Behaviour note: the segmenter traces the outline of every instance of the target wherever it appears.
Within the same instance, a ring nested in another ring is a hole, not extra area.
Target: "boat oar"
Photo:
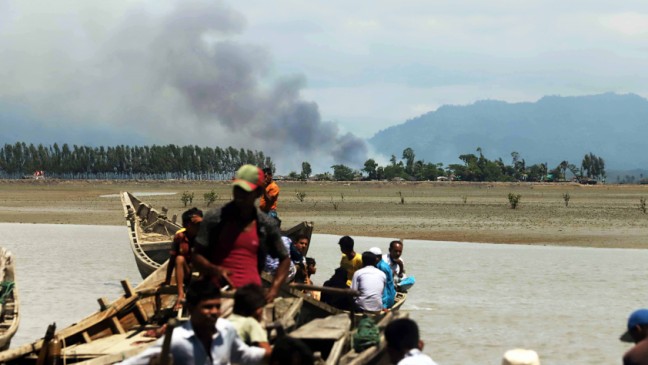
[[[54,323],[49,325],[46,331],[41,348],[39,352],[37,360],[36,365],[44,365],[47,358],[47,355],[49,344],[52,340],[54,338],[54,334],[56,330],[56,324]]]
[[[356,290],[351,289],[330,287],[296,283],[291,283],[290,287],[300,290],[304,290],[317,291],[330,294],[344,296],[359,296],[360,293]]]
[[[167,322],[167,326],[161,352],[159,361],[158,365],[173,365],[173,357],[171,353],[171,344],[172,334],[174,329],[180,322],[173,318]]]

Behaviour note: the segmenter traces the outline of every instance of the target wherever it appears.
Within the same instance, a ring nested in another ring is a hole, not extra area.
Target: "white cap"
[[[369,249],[369,252],[373,253],[373,254],[378,256],[382,256],[382,252],[380,248],[376,247],[373,247]]]
[[[502,365],[540,365],[539,355],[534,350],[520,349],[513,349],[505,352],[502,361]]]

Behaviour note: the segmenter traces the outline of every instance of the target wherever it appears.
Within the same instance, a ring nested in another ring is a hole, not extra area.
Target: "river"
[[[631,346],[618,341],[630,312],[638,307],[648,307],[648,293],[643,285],[647,276],[648,250],[573,248],[542,246],[502,245],[407,240],[403,255],[407,272],[416,277],[417,282],[410,292],[404,308],[419,324],[427,353],[440,364],[499,364],[505,350],[516,347],[532,348],[539,353],[543,365],[619,363],[623,352]],[[43,337],[48,323],[55,322],[60,329],[99,309],[97,298],[104,297],[113,300],[122,293],[119,280],[128,279],[134,285],[141,281],[128,242],[126,226],[97,226],[0,223],[0,245],[9,248],[15,255],[16,276],[21,302],[21,322],[19,331],[12,341],[12,347]],[[319,284],[331,275],[340,258],[336,236],[315,234],[309,254],[317,259],[318,271],[313,280]],[[360,252],[377,245],[385,252],[390,239],[356,237],[356,251]]]

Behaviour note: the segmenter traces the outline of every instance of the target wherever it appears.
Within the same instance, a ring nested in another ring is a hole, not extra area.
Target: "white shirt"
[[[215,364],[224,365],[233,362],[244,364],[260,364],[265,354],[265,350],[261,348],[248,346],[241,340],[231,322],[225,319],[219,318],[216,323],[217,332],[213,336],[210,349],[212,360],[211,362],[204,348],[194,331],[190,321],[186,322],[181,326],[174,329],[171,342],[171,350],[174,360],[174,364],[193,365],[211,365]],[[163,337],[153,345],[140,354],[121,363],[125,365],[148,365],[151,356],[161,353]]]
[[[437,365],[430,357],[424,354],[418,349],[412,349],[406,353],[404,358],[399,361],[397,365]]]
[[[351,288],[360,292],[360,295],[354,299],[355,306],[365,311],[381,311],[383,307],[382,304],[382,294],[386,284],[386,275],[380,270],[373,266],[366,266],[356,271],[353,276],[352,281]]]

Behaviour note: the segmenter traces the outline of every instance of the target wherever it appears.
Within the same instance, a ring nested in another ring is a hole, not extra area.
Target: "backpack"
[[[364,317],[359,321],[356,332],[353,336],[353,347],[356,353],[359,353],[374,345],[378,345],[380,341],[380,332],[378,327],[372,319],[368,317]]]

